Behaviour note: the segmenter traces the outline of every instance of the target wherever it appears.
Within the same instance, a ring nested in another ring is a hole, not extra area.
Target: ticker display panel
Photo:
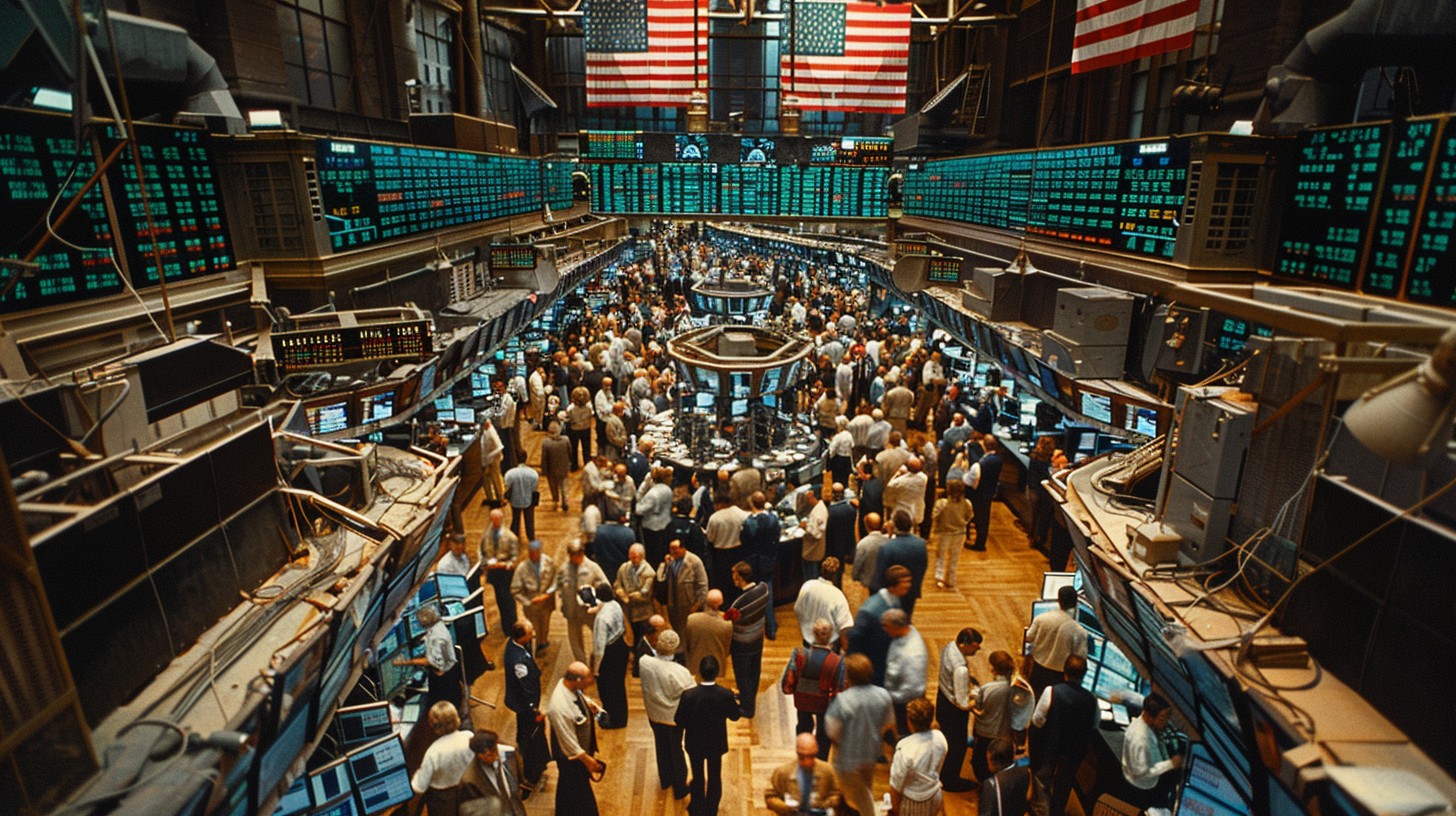
[[[1450,259],[1452,234],[1456,227],[1456,138],[1448,115],[1307,131],[1299,136],[1299,160],[1289,195],[1274,269],[1277,274],[1377,295],[1442,306],[1456,305],[1456,271]]]
[[[419,233],[541,210],[545,201],[540,160],[406,145],[338,140],[319,140],[317,145],[318,175],[324,213],[334,251],[349,250]]]
[[[635,161],[644,159],[644,139],[642,131],[602,131],[582,130],[579,135],[579,153],[582,158],[595,161]]]
[[[654,213],[680,215],[705,214],[780,216],[822,218],[885,218],[887,213],[886,183],[889,169],[881,167],[802,166],[676,162],[626,164],[588,164],[592,180],[593,209],[600,212],[638,214]]]
[[[400,323],[337,327],[323,329],[274,333],[271,339],[275,359],[280,367],[290,371],[345,362],[426,357],[433,349],[429,324],[423,320]]]
[[[1356,288],[1360,259],[1376,199],[1384,152],[1390,129],[1387,123],[1308,131],[1300,136],[1298,159],[1289,199],[1285,202],[1283,223],[1275,273],[1344,288]]]
[[[1123,142],[955,158],[929,162],[906,177],[904,207],[906,215],[940,218],[1032,233],[1157,258],[1172,258],[1175,249],[1177,214],[1184,204],[1190,150],[1185,139]]]
[[[562,210],[571,208],[574,203],[572,176],[574,166],[571,162],[560,160],[542,161],[541,168],[546,204],[553,210]]]
[[[187,279],[232,269],[234,260],[206,134],[198,130],[139,124],[135,129],[145,185],[138,183],[136,160],[130,150],[123,151],[105,173],[119,235],[114,235],[103,198],[103,185],[94,185],[65,223],[56,227],[33,262],[41,268],[32,276],[18,279],[0,303],[0,312],[18,311],[115,293],[124,288],[109,254],[119,248],[134,285],[142,288],[158,282],[158,255],[168,281]],[[23,257],[48,231],[97,167],[92,145],[74,141],[68,117],[6,110],[8,126],[0,135],[0,181],[6,188],[0,199],[0,221],[11,226],[7,239],[0,239],[0,256]],[[100,152],[107,154],[124,139],[122,130],[106,124],[96,134]],[[0,289],[10,282],[8,276],[0,276]]]
[[[494,270],[521,269],[534,269],[536,265],[536,254],[534,246],[530,244],[492,244],[489,248],[488,264],[490,269]]]

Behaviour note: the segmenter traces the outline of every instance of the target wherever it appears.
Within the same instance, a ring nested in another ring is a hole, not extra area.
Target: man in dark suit
[[[1042,785],[1049,791],[1050,800],[1047,812],[1052,816],[1063,815],[1072,783],[1099,725],[1100,713],[1096,697],[1081,686],[1088,666],[1086,658],[1072,654],[1065,661],[1063,682],[1049,687],[1043,691],[1034,711],[1032,721],[1037,728],[1037,738],[1033,740],[1033,769]]]
[[[636,543],[637,537],[628,524],[625,512],[614,518],[604,519],[604,523],[598,526],[593,541],[594,559],[600,566],[609,579],[615,579],[620,567],[629,560],[629,551],[632,544]]]
[[[699,669],[700,684],[683,692],[677,708],[676,724],[684,730],[684,740],[692,775],[688,808],[689,816],[709,816],[717,814],[722,793],[721,772],[722,757],[728,750],[727,721],[740,719],[741,711],[733,691],[715,684],[720,668],[717,658],[709,655],[702,658]]]
[[[475,760],[469,764],[459,784],[459,797],[462,813],[475,812],[475,807],[487,813],[498,813],[502,816],[526,816],[522,793],[524,789],[521,757],[516,750],[500,742],[497,733],[487,730],[475,731],[469,743],[470,750],[475,754]]]
[[[863,538],[867,533],[865,523],[866,516],[872,514],[883,516],[883,482],[876,476],[872,458],[860,462],[858,469],[858,491],[857,495],[858,525],[859,536]]]
[[[516,742],[520,748],[522,773],[520,777],[522,788],[528,795],[536,786],[549,760],[544,725],[544,718],[539,709],[541,694],[541,676],[531,648],[535,633],[533,624],[529,620],[520,619],[514,624],[504,650],[503,661],[505,668],[505,705],[516,714]]]
[[[992,503],[998,493],[1002,463],[996,437],[988,434],[982,437],[981,443],[984,453],[967,474],[966,480],[971,489],[969,497],[974,509],[976,532],[975,544],[968,548],[975,551],[986,551],[991,517]]]
[[[836,482],[832,486],[825,531],[825,556],[837,559],[841,564],[852,563],[853,555],[858,539],[856,532],[856,508],[845,499],[845,486]],[[842,586],[842,571],[832,575],[823,576],[834,582],[836,586]]]
[[[766,495],[761,491],[755,491],[749,498],[751,510],[740,531],[742,560],[751,567],[753,576],[769,590],[769,610],[766,616],[766,637],[771,640],[776,638],[777,630],[776,619],[772,611],[773,579],[776,571],[781,533],[781,523],[777,514],[769,509]]]
[[[895,565],[885,572],[886,586],[866,599],[857,612],[854,625],[848,636],[848,653],[864,653],[874,667],[873,684],[883,687],[887,663],[887,657],[892,638],[884,630],[881,619],[884,612],[894,608],[900,608],[904,597],[909,591],[911,580],[910,571],[903,566]]]
[[[901,606],[912,618],[915,604],[920,594],[921,583],[928,566],[928,558],[925,540],[912,532],[913,523],[909,514],[902,509],[895,511],[893,522],[895,535],[881,546],[878,552],[876,570],[879,575],[884,576],[889,568],[898,565],[906,567],[911,573],[910,591],[901,599]],[[877,586],[887,586],[889,581],[883,581]]]

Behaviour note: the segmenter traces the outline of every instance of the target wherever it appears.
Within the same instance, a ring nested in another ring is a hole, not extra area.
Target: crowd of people
[[[766,640],[800,634],[787,666],[768,667],[797,712],[796,760],[774,770],[763,804],[774,813],[875,813],[876,795],[889,797],[891,814],[940,813],[944,792],[980,791],[981,813],[1060,812],[1099,716],[1095,699],[1080,687],[1088,647],[1070,587],[1056,610],[1033,620],[1024,662],[1021,643],[1007,643],[988,654],[991,676],[977,679],[968,661],[982,649],[983,634],[967,625],[941,650],[934,701],[927,697],[931,660],[915,622],[916,605],[926,588],[954,589],[961,552],[985,553],[1004,461],[995,432],[1006,398],[994,373],[980,390],[947,370],[936,340],[912,333],[907,315],[873,313],[866,293],[776,261],[713,245],[686,227],[665,226],[651,236],[641,260],[618,267],[606,305],[564,328],[553,349],[495,382],[495,412],[482,424],[483,503],[491,507],[476,555],[508,640],[502,655],[507,707],[516,715],[515,748],[488,730],[436,742],[430,750],[455,752],[415,785],[422,793],[459,770],[458,801],[500,795],[514,813],[555,761],[557,813],[596,814],[593,783],[607,768],[597,749],[597,730],[626,728],[629,716],[627,674],[636,678],[653,738],[659,786],[688,801],[689,814],[718,813],[728,721],[756,717]],[[761,275],[777,286],[770,318],[814,343],[814,353],[785,403],[811,418],[826,442],[824,476],[805,487],[771,483],[747,460],[714,473],[678,469],[654,456],[654,441],[639,434],[644,419],[675,406],[679,384],[663,353],[664,341],[687,323],[687,290],[708,275]],[[1058,558],[1051,508],[1038,479],[1066,462],[1048,436],[1032,450],[1030,544]],[[556,510],[580,514],[580,535],[544,545],[534,534],[542,473]],[[572,660],[552,689],[542,689],[541,658],[560,643],[551,630],[559,610]],[[779,632],[774,599],[792,596],[797,633]],[[786,537],[778,507],[789,497],[803,534]],[[435,732],[454,735],[459,721],[435,710],[429,716]],[[526,434],[541,434],[539,460],[527,461]],[[888,790],[875,790],[875,768],[889,764]],[[450,813],[445,793],[430,799],[432,814]],[[1155,760],[1139,767],[1155,784],[1162,774]],[[1031,770],[1016,763],[1029,752]]]

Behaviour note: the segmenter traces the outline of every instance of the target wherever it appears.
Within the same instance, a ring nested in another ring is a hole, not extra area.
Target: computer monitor
[[[1086,418],[1111,424],[1112,418],[1112,396],[1083,392],[1081,396],[1081,412]]]
[[[434,575],[440,598],[465,598],[471,594],[470,587],[465,576],[448,573],[442,573]]]
[[[714,408],[715,400],[714,394],[700,391],[695,394],[695,405],[697,409],[704,410],[711,410]]]
[[[324,434],[340,432],[350,427],[349,418],[349,404],[346,400],[322,405],[308,407],[305,412],[311,432],[318,434]]]
[[[434,400],[434,406],[437,412],[448,412],[454,410],[453,394],[447,392],[443,396],[439,397]]]
[[[413,797],[409,771],[402,767],[383,775],[357,784],[357,795],[362,804],[364,816],[371,816],[410,801]]]
[[[360,811],[354,795],[352,791],[335,800],[318,807],[311,812],[311,816],[360,816]]]
[[[335,714],[335,723],[341,743],[345,748],[374,741],[393,732],[394,726],[387,700],[341,708]]]
[[[361,423],[379,422],[391,418],[395,411],[395,402],[396,390],[392,388],[388,390],[361,395]]]
[[[328,802],[347,794],[352,794],[353,785],[348,772],[347,757],[340,758],[315,770],[308,775],[307,782],[313,798],[315,802]]]
[[[1043,576],[1041,599],[1056,599],[1061,586],[1070,586],[1080,590],[1081,582],[1078,572],[1045,572]]]
[[[1048,612],[1058,609],[1059,605],[1057,600],[1054,598],[1047,600],[1037,600],[1032,602],[1032,608],[1031,616],[1033,619],[1042,614]]]
[[[1157,411],[1151,408],[1128,405],[1126,409],[1126,418],[1124,426],[1127,430],[1146,436],[1157,436]]]
[[[365,816],[376,813],[409,800],[412,796],[403,743],[398,735],[392,735],[352,751],[348,756],[349,770]]]
[[[456,408],[454,412],[454,419],[457,424],[461,424],[474,425],[477,421],[475,408],[462,406]]]
[[[733,399],[730,404],[730,415],[735,417],[742,416],[746,416],[748,412],[748,399]]]
[[[272,816],[295,816],[306,812],[311,809],[313,805],[307,777],[300,775],[280,799]]]

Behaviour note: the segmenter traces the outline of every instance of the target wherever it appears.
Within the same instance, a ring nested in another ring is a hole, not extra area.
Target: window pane
[[[326,72],[310,68],[307,72],[307,78],[309,93],[308,97],[310,102],[315,105],[330,107],[334,106],[332,83],[331,76]]]
[[[327,26],[328,52],[329,56],[327,67],[331,73],[342,74],[352,74],[351,45],[348,27],[330,21]]]
[[[288,63],[285,67],[285,74],[290,94],[305,102],[309,102],[309,89],[304,69],[300,66]]]
[[[280,38],[285,63],[301,65],[303,61],[303,57],[299,34],[299,24],[296,10],[290,7],[279,5],[277,9],[278,25],[280,33]]]
[[[322,5],[322,12],[326,16],[339,21],[347,21],[346,10],[346,5],[344,0],[323,0]]]

